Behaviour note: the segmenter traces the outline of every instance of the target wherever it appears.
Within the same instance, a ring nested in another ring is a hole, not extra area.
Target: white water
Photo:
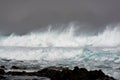
[[[74,25],[69,25],[67,29],[66,29],[60,33],[59,33],[56,31],[52,31],[50,27],[47,32],[38,33],[32,32],[29,34],[24,35],[20,36],[19,35],[11,34],[10,36],[0,40],[0,46],[15,46],[32,47],[83,47],[87,45],[90,45],[94,47],[115,47],[120,45],[120,30],[119,26],[117,26],[114,28],[113,29],[109,28],[109,26],[101,33],[97,34],[99,35],[89,36],[84,36],[80,34],[79,36],[74,36],[75,31],[76,31],[74,27]]]
[[[0,59],[1,57],[0,64],[3,65],[14,65],[37,66],[45,67],[46,66],[67,66],[71,68],[75,66],[84,67],[88,69],[101,69],[106,73],[118,79],[120,79],[119,74],[120,76],[120,39],[119,34],[120,36],[120,31],[119,26],[117,26],[114,28],[113,29],[108,27],[101,33],[97,35],[91,36],[84,36],[80,34],[79,36],[75,36],[74,34],[76,30],[74,29],[74,25],[69,25],[69,28],[68,28],[61,32],[53,31],[52,31],[50,27],[47,32],[38,33],[32,32],[32,33],[20,36],[18,35],[12,34],[9,36],[1,36],[0,41]],[[13,59],[9,61],[7,59]],[[20,62],[23,60],[25,60],[24,62]],[[16,61],[19,60],[21,61]]]

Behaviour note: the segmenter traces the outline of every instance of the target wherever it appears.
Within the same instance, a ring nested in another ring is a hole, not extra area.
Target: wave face
[[[9,36],[8,37],[0,36],[0,46],[16,46],[37,47],[82,47],[88,45],[95,47],[112,47],[119,46],[120,44],[120,39],[119,34],[120,36],[120,31],[118,30],[120,30],[119,26],[117,26],[114,28],[112,29],[108,27],[110,26],[106,27],[106,28],[103,32],[93,36],[84,36],[80,34],[81,35],[76,36],[74,35],[75,33],[75,29],[73,24],[71,25],[69,25],[68,28],[60,32],[58,31],[52,31],[50,27],[47,32],[35,33],[37,32],[32,32],[29,34],[24,35],[20,36],[18,35],[12,34]]]
[[[47,32],[32,32],[29,34],[24,35],[20,36],[20,35],[11,34],[10,36],[6,36],[0,35],[0,65],[4,65],[9,66],[13,65],[26,66],[38,66],[42,67],[53,66],[67,66],[71,68],[72,68],[75,66],[84,67],[88,69],[101,69],[107,74],[116,78],[116,79],[120,79],[119,75],[120,75],[120,50],[120,39],[119,34],[120,36],[120,30],[119,26],[114,27],[116,28],[112,28],[106,27],[106,28],[103,32],[96,35],[90,36],[85,36],[81,34],[76,36],[77,35],[74,35],[76,32],[74,25],[68,25],[70,26],[66,29],[60,32],[58,31],[54,31],[49,28]]]

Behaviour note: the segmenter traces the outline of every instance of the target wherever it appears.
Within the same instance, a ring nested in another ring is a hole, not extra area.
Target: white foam
[[[43,60],[54,61],[58,60],[71,58],[77,56],[75,55],[80,55],[82,52],[83,51],[79,48],[56,48],[58,47],[54,48],[46,47],[47,48],[33,47],[35,48],[31,47],[32,48],[28,47],[0,47],[0,57],[2,58],[9,59],[24,60]]]
[[[99,47],[99,50],[96,48],[82,47],[84,48],[74,47],[12,47],[14,46],[9,47],[5,47],[1,46],[0,49],[0,58],[3,58],[0,61],[0,65],[19,65],[24,66],[29,65],[33,66],[34,65],[38,66],[39,65],[43,67],[50,66],[67,66],[72,67],[77,65],[77,66],[81,67],[81,66],[91,70],[92,69],[99,69],[99,68],[103,70],[105,69],[106,73],[111,75],[118,79],[120,73],[118,71],[116,74],[116,69],[118,69],[120,65],[120,59],[119,54],[120,50],[117,50],[115,49],[111,51],[111,49],[109,52],[109,48],[107,51],[102,48],[100,49]],[[18,62],[17,60],[24,61],[22,62]],[[9,61],[5,60],[5,59],[9,59],[8,60]],[[10,59],[12,59],[10,62],[9,58]],[[110,71],[112,72],[109,72]]]
[[[119,25],[112,29],[110,29],[108,25],[108,28],[107,26],[103,33],[97,34],[99,35],[89,36],[84,36],[80,34],[79,36],[74,36],[75,31],[75,27],[74,24],[72,24],[68,26],[68,28],[63,31],[59,33],[58,33],[56,29],[56,31],[52,31],[50,27],[47,32],[41,32],[43,33],[37,32],[39,33],[32,32],[29,34],[24,35],[20,36],[19,35],[11,34],[10,36],[0,40],[0,46],[24,46],[29,47],[27,46],[32,47],[78,47],[82,46],[82,47],[87,45],[91,45],[95,47],[112,47],[119,46],[120,44],[120,36],[119,38],[120,32]]]
[[[40,66],[48,65],[46,66],[56,65],[54,66],[62,65],[62,66],[66,65],[70,67],[73,66],[80,66],[85,67],[88,69],[97,69],[95,68],[105,69],[106,73],[111,75],[118,79],[119,79],[119,76],[118,76],[120,73],[116,71],[117,67],[118,69],[120,65],[120,53],[119,55],[120,49],[120,36],[119,38],[120,32],[119,25],[112,29],[108,27],[101,33],[97,35],[91,36],[84,36],[80,34],[81,35],[77,36],[74,35],[75,31],[74,25],[69,25],[68,29],[58,33],[57,31],[51,31],[51,28],[49,28],[47,32],[38,33],[32,32],[32,33],[20,36],[19,35],[11,34],[10,36],[6,37],[0,39],[0,58],[9,59],[13,59],[13,62],[9,61],[0,60],[0,64],[6,64],[8,63],[8,65],[12,64],[20,64],[24,65],[27,63],[20,63],[16,62],[14,63],[14,60],[28,60],[28,63],[34,65],[32,64],[42,65]],[[38,60],[36,61],[30,62],[32,61],[30,60]]]

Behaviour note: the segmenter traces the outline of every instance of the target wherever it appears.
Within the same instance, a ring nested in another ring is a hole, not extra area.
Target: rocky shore
[[[49,80],[117,80],[115,79],[114,78],[107,75],[102,72],[102,70],[98,70],[88,71],[88,70],[84,68],[80,68],[76,66],[75,68],[74,66],[74,69],[65,68],[61,67],[49,67],[33,72],[29,72],[23,71],[19,72],[21,71],[11,71],[5,72],[4,68],[6,67],[2,66],[2,68],[0,70],[0,80],[8,80],[6,76],[10,76],[8,75],[13,76],[31,76],[46,77],[51,79]],[[12,69],[18,69],[20,68],[16,66],[12,66]],[[30,79],[33,80],[41,80],[39,79]],[[22,80],[21,78],[20,80]],[[29,80],[28,78],[27,80]]]

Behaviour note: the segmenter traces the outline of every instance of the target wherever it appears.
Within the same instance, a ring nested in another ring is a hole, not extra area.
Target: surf
[[[82,34],[76,35],[76,27],[74,24],[70,24],[67,28],[61,31],[59,30],[55,30],[55,32],[52,28],[52,26],[47,29],[47,31],[41,32],[35,32],[35,31],[24,35],[20,35],[12,34],[8,36],[2,35],[0,35],[0,65],[4,65],[10,67],[8,66],[14,65],[30,67],[34,67],[38,66],[42,67],[55,66],[60,66],[72,68],[75,66],[84,67],[90,70],[98,69],[102,69],[105,73],[118,79],[120,78],[119,76],[120,74],[118,68],[119,70],[120,62],[120,53],[119,55],[120,49],[120,39],[119,34],[120,36],[120,30],[119,25],[118,25],[113,28],[110,27],[112,26],[106,26],[106,29],[102,32],[99,33],[95,35],[84,35]]]
[[[76,33],[76,29],[74,24],[72,24],[67,27],[67,28],[60,32],[59,30],[54,31],[53,29],[52,31],[52,27],[48,28],[48,30],[43,32],[32,32],[24,35],[20,35],[12,34],[11,35],[6,37],[2,36],[0,39],[0,46],[16,46],[33,47],[83,47],[87,45],[89,45],[95,47],[115,47],[120,45],[120,39],[119,34],[120,36],[120,31],[119,26],[113,27],[115,28],[110,28],[110,26],[107,26],[105,30],[103,32],[96,34],[98,35],[87,36],[80,34],[76,36],[77,35],[73,35]]]

